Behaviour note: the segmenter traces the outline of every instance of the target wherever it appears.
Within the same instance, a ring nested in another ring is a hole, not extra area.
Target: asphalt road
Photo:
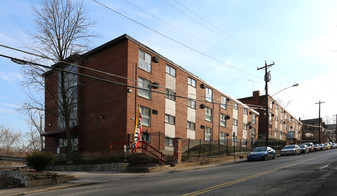
[[[158,172],[150,175],[139,176],[132,178],[127,178],[116,181],[112,181],[84,186],[38,193],[32,195],[97,195],[191,195],[241,195],[247,196],[254,195],[271,195],[276,196],[280,195],[295,196],[301,196],[322,195],[326,196],[333,195],[337,195],[337,150],[330,150],[293,156],[278,157],[274,160],[250,162],[242,162],[235,164],[214,167],[195,170],[184,171],[169,173]]]

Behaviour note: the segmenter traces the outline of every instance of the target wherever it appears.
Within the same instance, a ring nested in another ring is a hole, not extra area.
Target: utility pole
[[[335,129],[335,141],[333,142],[336,142],[337,136],[337,114],[333,116],[336,116]]]
[[[320,135],[321,131],[321,119],[320,114],[321,108],[321,104],[326,103],[324,102],[318,101],[320,102],[314,104],[319,104],[319,120],[318,118],[319,124],[319,136],[318,140],[319,138],[318,142],[321,143],[321,139]]]
[[[268,146],[269,140],[269,105],[268,88],[268,82],[271,80],[270,71],[268,73],[268,68],[274,65],[276,63],[272,62],[274,63],[268,65],[266,61],[265,62],[265,66],[256,69],[259,70],[263,69],[265,70],[265,74],[264,78],[265,82],[266,101],[266,138],[265,145]]]

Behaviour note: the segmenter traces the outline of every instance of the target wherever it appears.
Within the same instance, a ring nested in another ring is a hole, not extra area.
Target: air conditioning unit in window
[[[155,56],[154,55],[152,59],[154,63],[159,63],[159,58]]]
[[[157,115],[158,113],[158,111],[153,109],[152,110],[152,114]]]
[[[249,126],[249,129],[252,129],[252,126]]]
[[[206,85],[205,87],[205,84],[201,84],[200,87],[200,88],[205,89]]]
[[[200,125],[200,128],[203,129],[206,127],[204,125]]]
[[[230,118],[230,116],[226,115],[226,120],[229,120]]]
[[[204,109],[205,107],[204,103],[203,105],[202,103],[199,107],[201,108],[199,109]]]
[[[151,84],[151,88],[156,89],[160,88],[159,87],[159,83],[158,82],[154,82]]]

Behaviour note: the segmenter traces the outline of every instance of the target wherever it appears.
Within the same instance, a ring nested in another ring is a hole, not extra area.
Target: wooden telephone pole
[[[259,70],[263,69],[265,70],[265,74],[264,78],[265,82],[266,101],[266,138],[265,145],[268,146],[269,144],[269,104],[268,87],[268,83],[271,79],[270,70],[268,73],[268,68],[274,65],[276,63],[272,62],[274,63],[268,65],[266,61],[265,62],[265,66],[256,69]]]

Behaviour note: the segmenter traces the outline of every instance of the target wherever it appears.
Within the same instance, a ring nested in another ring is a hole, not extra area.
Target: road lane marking
[[[284,169],[299,165],[306,162],[316,160],[329,155],[335,154],[336,153],[331,153],[329,154],[314,158],[305,160],[300,162],[298,162],[280,167],[275,169],[270,170],[252,175],[241,178],[231,181],[217,185],[203,189],[189,193],[182,195],[185,196],[193,196],[202,194],[208,192],[216,190],[222,188],[232,185],[242,182],[257,178],[265,175],[273,173],[282,169]]]
[[[321,170],[328,167],[330,165],[328,164],[324,166],[319,169]]]

